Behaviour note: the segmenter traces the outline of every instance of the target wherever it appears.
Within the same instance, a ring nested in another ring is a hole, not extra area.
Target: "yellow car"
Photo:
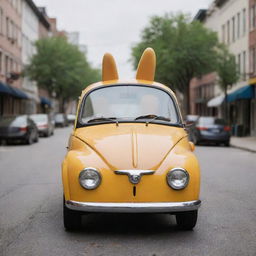
[[[175,95],[168,87],[154,81],[156,58],[153,49],[147,48],[144,52],[139,63],[136,78],[131,81],[119,80],[114,58],[109,54],[105,54],[103,59],[102,82],[96,83],[89,86],[83,91],[79,101],[78,109],[74,129],[69,140],[68,151],[62,164],[62,177],[64,193],[64,225],[67,230],[73,230],[80,227],[82,214],[99,212],[108,213],[167,213],[176,215],[177,225],[182,229],[188,230],[193,229],[197,221],[197,213],[201,203],[199,199],[200,181],[200,171],[198,161],[193,153],[194,149],[193,143],[189,142]]]

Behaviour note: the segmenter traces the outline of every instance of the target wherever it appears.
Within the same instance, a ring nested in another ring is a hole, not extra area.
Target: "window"
[[[169,94],[162,90],[146,86],[132,85],[119,85],[117,86],[105,87],[92,91],[83,101],[80,111],[81,123],[84,124],[93,123],[93,119],[110,118],[116,118],[120,121],[133,121],[140,116],[152,115],[161,116],[165,118],[164,122],[174,123],[178,123],[179,120],[175,104],[172,98]],[[159,119],[154,121],[160,121]]]
[[[226,41],[226,28],[225,24],[223,25],[222,26],[222,42],[225,43]]]
[[[5,72],[6,76],[9,71],[9,60],[8,56],[5,56]]]
[[[243,35],[247,34],[246,33],[246,9],[243,9]]]
[[[230,21],[228,21],[227,24],[227,43],[230,43]]]
[[[250,51],[250,59],[251,67],[250,71],[253,75],[254,74],[256,73],[256,48],[252,48]]]
[[[246,80],[246,51],[244,51],[243,54],[243,80]]]
[[[250,10],[250,29],[252,30],[256,28],[256,5],[253,5]]]
[[[6,17],[6,36],[8,39],[9,35],[9,19],[10,18]]]
[[[0,73],[1,75],[3,71],[2,68],[2,57],[3,55],[1,51],[0,52]]]
[[[241,74],[241,54],[238,54],[237,62],[238,72],[240,76]]]
[[[240,13],[238,13],[237,16],[237,38],[240,38]]]
[[[235,31],[236,33],[235,24],[235,15],[232,19],[232,41],[235,42]]]
[[[3,25],[4,19],[3,10],[0,6],[0,34],[3,34]]]

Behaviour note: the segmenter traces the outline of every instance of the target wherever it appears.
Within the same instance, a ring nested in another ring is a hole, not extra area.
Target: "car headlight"
[[[187,171],[185,169],[181,168],[175,168],[171,170],[170,170],[167,175],[167,182],[170,187],[176,190],[180,190],[185,188],[188,184],[189,180],[189,175]]]
[[[80,173],[79,178],[79,182],[82,187],[86,189],[91,190],[96,188],[100,185],[101,181],[101,176],[99,172],[94,168],[86,168]]]

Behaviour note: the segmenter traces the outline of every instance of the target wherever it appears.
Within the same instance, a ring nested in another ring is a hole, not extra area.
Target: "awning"
[[[48,98],[40,96],[42,97],[40,97],[41,103],[41,104],[50,106],[51,108],[52,103],[51,102]]]
[[[22,91],[17,88],[9,86],[9,88],[10,88],[12,92],[12,96],[16,97],[17,98],[24,99],[28,99],[28,96]]]
[[[24,99],[28,99],[28,97],[24,92],[17,88],[11,86],[7,84],[0,82],[0,93],[8,94],[16,98]]]
[[[5,83],[0,82],[0,93],[7,94],[12,94],[12,92],[8,85],[4,84]]]
[[[224,95],[220,95],[218,96],[213,98],[209,101],[207,103],[207,107],[216,107],[220,106],[223,102],[225,97]]]
[[[227,98],[227,102],[231,102],[242,99],[250,99],[254,97],[254,93],[253,86],[249,85],[242,87],[233,92],[229,94],[228,94]]]

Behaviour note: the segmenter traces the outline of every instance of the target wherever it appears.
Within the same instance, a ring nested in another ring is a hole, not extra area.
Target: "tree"
[[[237,67],[236,61],[234,55],[230,53],[225,45],[220,45],[217,52],[218,56],[217,61],[217,71],[219,80],[219,84],[220,88],[224,91],[225,96],[224,105],[224,117],[227,121],[228,119],[227,106],[227,93],[228,87],[230,87],[238,81],[240,77]]]
[[[132,57],[134,68],[136,68],[140,57],[144,49],[148,47],[152,47],[156,51],[157,59],[156,80],[165,84],[183,93],[185,101],[184,102],[186,113],[189,114],[190,110],[189,101],[190,97],[189,88],[190,82],[193,77],[197,77],[214,70],[217,62],[216,48],[218,47],[218,41],[217,34],[204,27],[199,21],[191,21],[190,17],[182,14],[175,15],[171,14],[167,14],[162,17],[155,16],[150,19],[150,24],[142,32],[141,41],[132,48]]]
[[[39,87],[45,88],[51,95],[54,93],[61,103],[61,107],[60,111],[64,112],[65,104],[68,100],[76,98],[87,85],[100,79],[99,71],[91,67],[83,53],[79,51],[78,47],[67,42],[66,38],[58,37],[39,39],[35,44],[36,48],[36,54],[32,58],[30,64],[25,69],[25,74],[38,83]]]

